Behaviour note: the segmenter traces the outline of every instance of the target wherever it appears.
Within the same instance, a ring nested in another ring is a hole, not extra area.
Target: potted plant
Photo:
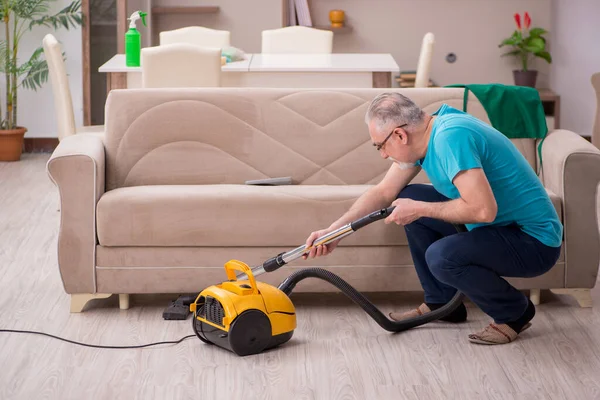
[[[542,36],[548,32],[542,28],[536,27],[530,29],[531,23],[531,19],[527,11],[524,15],[523,27],[522,28],[520,14],[516,13],[514,16],[517,28],[509,38],[503,40],[498,47],[511,46],[512,50],[501,56],[514,56],[519,61],[521,68],[513,71],[514,80],[516,85],[535,87],[538,70],[530,69],[530,61],[536,57],[542,58],[551,64],[552,60],[550,53],[546,50],[546,39]]]
[[[25,33],[35,26],[46,26],[54,29],[76,27],[82,23],[81,9],[81,0],[77,0],[53,15],[48,14],[51,4],[57,0],[0,0],[0,19],[4,25],[5,38],[0,41],[0,72],[4,73],[5,79],[4,101],[5,113],[0,106],[0,161],[16,161],[20,159],[23,146],[23,139],[27,129],[19,125],[17,120],[18,100],[18,91],[20,87],[36,90],[42,86],[48,79],[48,67],[46,61],[40,58],[44,51],[41,46],[33,52],[29,60],[21,64],[18,60],[19,45]]]

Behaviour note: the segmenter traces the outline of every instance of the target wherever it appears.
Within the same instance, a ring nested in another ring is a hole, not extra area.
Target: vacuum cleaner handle
[[[383,209],[373,212],[368,215],[357,220],[349,224],[354,232],[361,228],[371,223],[388,217],[392,213],[396,206],[392,206],[385,209]]]
[[[266,272],[273,272],[286,264],[299,258],[310,251],[314,247],[332,242],[340,239],[353,233],[359,229],[371,223],[388,217],[394,211],[395,205],[390,207],[381,209],[373,212],[361,218],[343,226],[325,235],[316,239],[311,246],[302,245],[290,251],[282,253],[265,261],[262,265],[252,268],[252,275],[256,276]],[[237,276],[237,280],[248,280],[248,276],[245,272]]]

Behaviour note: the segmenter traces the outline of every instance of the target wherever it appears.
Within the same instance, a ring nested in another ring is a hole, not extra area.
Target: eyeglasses
[[[394,128],[388,135],[384,140],[383,142],[379,144],[373,143],[373,146],[375,146],[378,152],[379,151],[380,151],[391,136],[394,133],[395,129],[404,127],[405,126],[409,124],[404,123],[406,124],[403,124]]]

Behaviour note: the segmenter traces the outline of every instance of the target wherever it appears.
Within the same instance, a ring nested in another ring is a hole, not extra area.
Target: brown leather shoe
[[[469,340],[474,343],[491,345],[498,344],[506,344],[514,341],[519,334],[516,332],[506,324],[499,324],[491,323],[484,330],[469,335]],[[531,323],[527,323],[521,330],[520,333],[531,327]]]
[[[406,320],[405,319],[417,317],[426,313],[431,312],[430,308],[424,303],[416,309],[401,313],[402,312],[390,312],[389,315],[390,318],[396,321]]]

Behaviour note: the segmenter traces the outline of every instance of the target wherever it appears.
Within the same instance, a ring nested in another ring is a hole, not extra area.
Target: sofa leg
[[[70,311],[72,313],[81,313],[85,306],[90,300],[97,299],[102,299],[110,297],[113,294],[71,294],[71,298]]]
[[[539,289],[531,289],[530,292],[530,299],[533,304],[537,306],[538,305],[540,304],[541,290]]]
[[[128,294],[119,294],[119,305],[120,309],[125,310],[129,309],[130,303],[130,295]]]
[[[576,299],[581,308],[586,308],[592,307],[592,303],[591,290],[589,289],[579,289],[561,288],[559,289],[552,289],[551,292],[555,294],[564,295],[570,295]]]

